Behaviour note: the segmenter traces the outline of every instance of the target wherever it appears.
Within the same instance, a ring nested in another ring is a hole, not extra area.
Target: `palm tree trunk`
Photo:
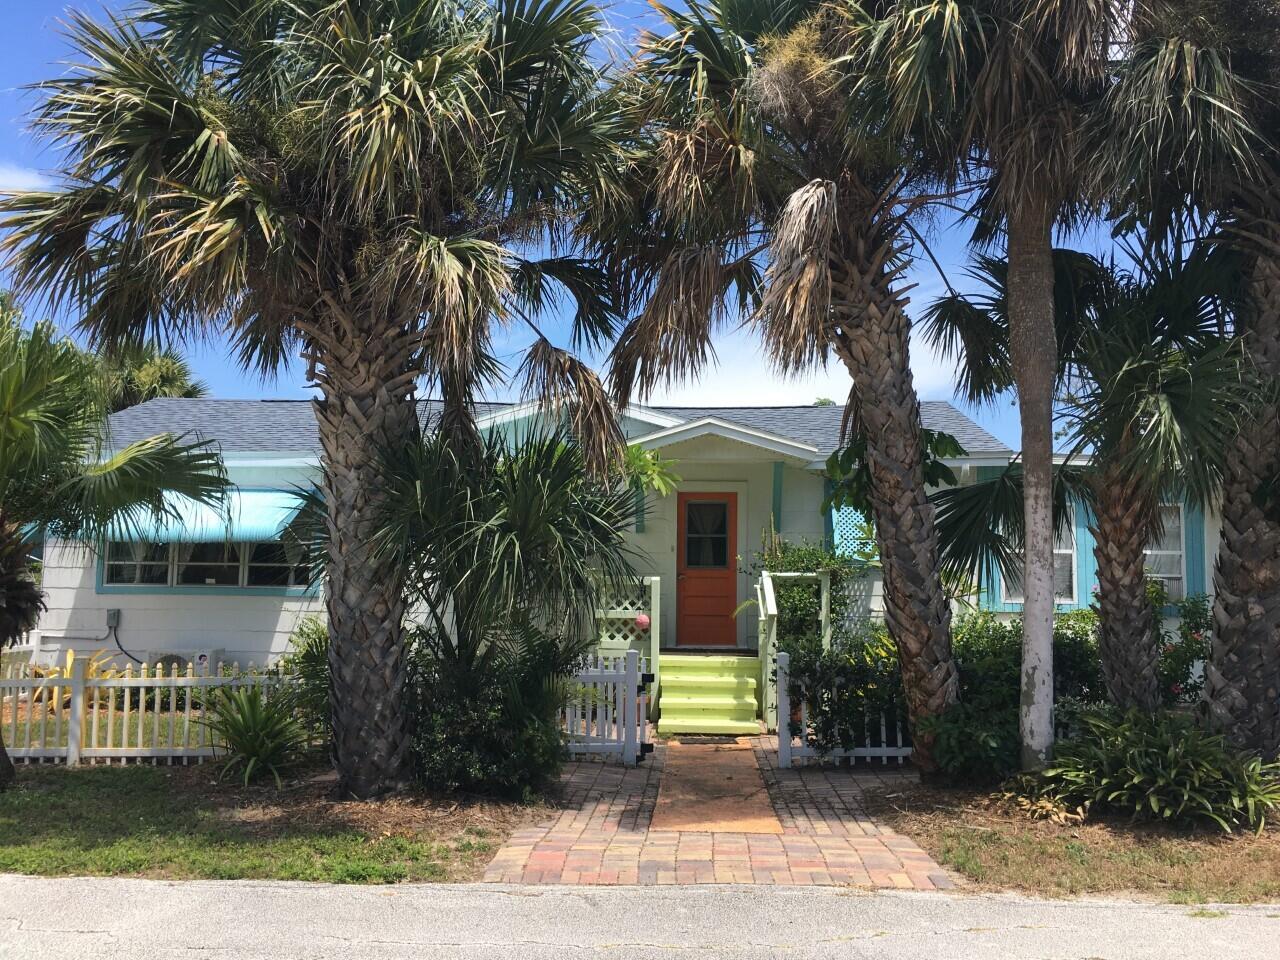
[[[1031,206],[1008,218],[1008,305],[1011,357],[1019,402],[1024,482],[1025,548],[1023,578],[1023,639],[1020,705],[1021,761],[1024,770],[1038,770],[1047,763],[1053,743],[1053,615],[1054,609],[1052,485],[1052,414],[1057,354],[1054,310],[1051,216]]]
[[[16,780],[16,769],[6,749],[2,735],[0,735],[0,792],[5,792]]]
[[[410,441],[417,427],[412,375],[407,375],[403,353],[394,349],[398,330],[391,324],[381,333],[357,330],[349,315],[336,309],[318,344],[324,369],[319,377],[323,397],[314,403],[322,445],[323,489],[327,510],[328,548],[326,604],[331,638],[329,655],[332,679],[333,756],[341,795],[367,799],[405,786],[407,778],[409,740],[404,700],[406,669],[404,642],[405,603],[402,571],[374,550],[372,539],[379,523],[387,486],[382,451]]]
[[[893,290],[893,274],[886,266],[892,247],[856,238],[832,257],[833,345],[854,381],[855,414],[867,440],[867,461],[872,480],[871,499],[882,565],[886,624],[897,647],[913,740],[913,761],[925,774],[937,771],[932,738],[918,728],[921,719],[940,716],[958,701],[958,675],[951,648],[951,609],[942,587],[933,506],[927,498],[924,480],[920,413],[909,364],[910,321],[905,312],[906,300]]]
[[[1221,538],[1215,577],[1214,632],[1210,661],[1206,666],[1206,697],[1211,716],[1238,745],[1272,760],[1280,756],[1280,521],[1259,503],[1256,494],[1280,473],[1280,408],[1268,402],[1238,431],[1227,451],[1223,491]],[[1254,263],[1252,283],[1253,310],[1245,325],[1246,346],[1259,372],[1274,383],[1280,378],[1280,264],[1274,256],[1260,255]]]
[[[1121,708],[1151,711],[1160,706],[1159,674],[1160,641],[1153,626],[1154,612],[1146,587],[1144,548],[1149,541],[1156,506],[1143,489],[1143,478],[1126,477],[1121,470],[1104,470],[1095,481],[1095,509],[1091,529],[1095,538],[1094,553],[1097,565],[1098,587],[1099,640],[1103,673],[1111,701]]]

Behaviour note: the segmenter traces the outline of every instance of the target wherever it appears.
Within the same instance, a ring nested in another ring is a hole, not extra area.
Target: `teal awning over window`
[[[302,507],[303,501],[297,494],[286,491],[260,490],[230,490],[221,506],[209,506],[175,494],[166,497],[167,513],[158,517],[148,512],[115,524],[108,538],[117,541],[162,543],[169,542],[210,542],[229,541],[258,542],[278,540]]]

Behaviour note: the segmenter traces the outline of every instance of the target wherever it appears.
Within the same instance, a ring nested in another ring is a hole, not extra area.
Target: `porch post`
[[[772,504],[773,528],[775,533],[782,533],[782,528],[783,487],[784,471],[784,463],[776,460],[773,465]]]

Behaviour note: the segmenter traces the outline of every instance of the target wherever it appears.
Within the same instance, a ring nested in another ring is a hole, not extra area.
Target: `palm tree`
[[[1217,176],[1207,182],[1185,182],[1177,154],[1166,157],[1154,169],[1156,192],[1180,200],[1184,194],[1219,218],[1220,231],[1244,253],[1249,297],[1237,316],[1238,327],[1254,368],[1268,388],[1234,437],[1227,453],[1222,499],[1222,523],[1214,585],[1214,629],[1211,655],[1206,666],[1206,699],[1211,717],[1235,743],[1272,760],[1280,755],[1280,596],[1276,575],[1280,567],[1280,512],[1267,494],[1280,474],[1280,414],[1274,386],[1280,382],[1280,102],[1274,93],[1280,82],[1280,3],[1269,0],[1167,0],[1166,15],[1228,50],[1231,70],[1247,84],[1238,107],[1256,134],[1256,163],[1229,157],[1215,166]],[[1137,115],[1131,119],[1157,131],[1186,119],[1171,111],[1168,115]]]
[[[1023,766],[1042,767],[1052,746],[1053,480],[1052,422],[1055,372],[1053,235],[1056,229],[1074,226],[1130,184],[1105,158],[1114,152],[1134,157],[1133,142],[1150,149],[1143,162],[1156,164],[1156,154],[1181,152],[1183,173],[1192,181],[1220,157],[1241,154],[1246,128],[1232,105],[1238,100],[1220,58],[1194,33],[1164,31],[1172,25],[1156,18],[1164,0],[924,0],[901,0],[880,19],[857,28],[873,70],[888,90],[893,124],[899,130],[957,128],[961,135],[951,140],[954,177],[979,179],[977,239],[986,242],[1003,232],[1008,263],[1009,362],[1019,402],[1024,474],[1024,621],[1021,719]],[[1179,117],[1179,121],[1140,128],[1132,125],[1133,99],[1142,96],[1141,109]]]
[[[199,398],[207,395],[207,386],[196,378],[187,361],[175,350],[148,343],[128,344],[101,357],[101,373],[108,396],[110,409],[114,412],[156,398]]]
[[[864,95],[843,41],[846,14],[815,2],[692,3],[686,14],[658,6],[669,33],[644,37],[634,70],[623,83],[639,118],[624,198],[589,210],[587,229],[623,285],[623,299],[635,312],[613,352],[610,368],[618,401],[698,371],[711,354],[711,337],[735,296],[739,310],[750,312],[775,366],[785,374],[823,363],[833,352],[852,377],[847,419],[851,433],[864,438],[883,570],[886,620],[899,652],[911,722],[941,714],[957,701],[957,676],[950,646],[950,611],[939,576],[933,513],[925,492],[919,406],[909,365],[909,322],[901,274],[912,258],[913,215],[932,198],[919,142],[877,135],[877,125],[854,123]],[[932,770],[931,737],[915,729],[916,763]]]
[[[1104,675],[1111,700],[1121,707],[1151,710],[1161,705],[1158,681],[1159,639],[1152,627],[1156,613],[1147,592],[1144,550],[1161,534],[1161,503],[1185,497],[1204,503],[1218,491],[1226,453],[1250,397],[1239,345],[1222,334],[1238,295],[1238,263],[1231,251],[1201,244],[1185,256],[1149,250],[1131,272],[1067,251],[1056,251],[1057,338],[1064,427],[1074,446],[1068,460],[1087,458],[1087,465],[1059,471],[1055,522],[1065,520],[1068,490],[1088,508],[1098,574],[1099,641]],[[1009,275],[1005,262],[984,257],[976,272],[987,292],[976,298],[947,297],[932,306],[928,334],[950,354],[963,344],[977,346],[971,362],[965,348],[966,386],[974,397],[1007,388],[1009,373]],[[974,576],[994,563],[1016,576],[1019,560],[1007,541],[1018,538],[1017,507],[1010,497],[1021,488],[1022,470],[1012,466],[1005,475],[969,488],[939,493],[939,523],[947,562]]]
[[[210,446],[170,435],[150,437],[113,452],[106,450],[105,421],[108,410],[95,376],[95,361],[44,322],[25,329],[15,311],[0,308],[0,650],[34,628],[45,603],[29,561],[37,536],[94,540],[110,526],[128,528],[150,515],[171,512],[165,493],[179,494],[203,502],[218,503],[225,483],[219,456]],[[12,782],[15,770],[0,741],[0,790]]]
[[[600,594],[634,581],[633,552],[625,540],[638,515],[637,499],[627,483],[592,478],[582,449],[564,432],[522,434],[514,445],[500,432],[485,437],[478,446],[441,434],[425,437],[392,455],[387,467],[392,493],[378,536],[379,549],[395,553],[406,570],[415,607],[424,611],[435,655],[462,672],[486,672],[501,654],[501,640],[515,632],[557,627],[567,647],[582,653],[595,636],[594,614]]]
[[[577,257],[524,259],[513,248],[545,249],[542,239],[564,235],[568,208],[606,189],[599,171],[614,161],[616,113],[587,51],[602,21],[588,0],[147,0],[126,19],[70,18],[69,35],[79,61],[66,77],[41,85],[35,128],[66,157],[58,190],[18,194],[3,203],[6,244],[22,291],[75,302],[89,336],[104,346],[211,332],[228,336],[243,363],[267,373],[298,352],[315,387],[327,521],[327,610],[332,639],[334,756],[341,792],[366,798],[404,783],[406,749],[403,572],[371,552],[370,542],[387,496],[382,452],[410,442],[417,428],[416,390],[425,377],[446,400],[439,429],[473,436],[471,398],[476,385],[502,369],[490,346],[496,320],[530,317],[565,292],[576,301],[574,341],[592,344],[609,335],[614,317],[599,276]],[[604,427],[604,441],[586,448],[600,460],[617,454],[619,436],[605,392],[588,367],[537,334],[527,370],[534,389],[569,407],[575,427]]]

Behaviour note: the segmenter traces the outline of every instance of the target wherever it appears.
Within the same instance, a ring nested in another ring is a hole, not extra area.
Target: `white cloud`
[[[649,403],[674,405],[800,405],[812,403],[817,397],[828,397],[842,404],[847,397],[851,382],[847,371],[837,358],[832,357],[825,369],[818,369],[793,377],[784,377],[772,368],[757,337],[748,331],[740,331],[719,338],[716,343],[717,362],[704,371],[696,382],[673,385],[657,389]],[[954,391],[954,363],[946,364],[918,336],[912,342],[912,365],[915,387],[921,397],[931,399],[951,399]]]
[[[0,161],[0,191],[14,191],[47,189],[50,184],[49,179],[35,169]]]

